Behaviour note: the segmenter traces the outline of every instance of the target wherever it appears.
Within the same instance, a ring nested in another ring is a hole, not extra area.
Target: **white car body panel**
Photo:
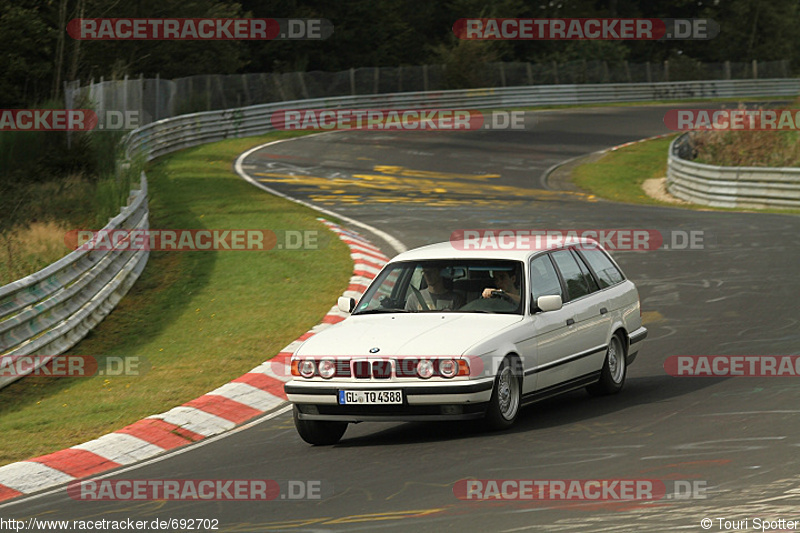
[[[599,379],[611,337],[618,331],[623,336],[628,362],[632,362],[647,332],[642,326],[638,294],[632,281],[624,280],[566,303],[558,310],[531,313],[529,288],[523,296],[523,314],[500,314],[451,311],[391,312],[361,315],[357,313],[309,338],[295,352],[291,361],[328,358],[346,361],[365,361],[373,375],[302,378],[297,374],[285,385],[288,399],[303,408],[299,417],[311,420],[407,420],[449,418],[465,418],[457,406],[486,405],[492,396],[492,386],[500,362],[510,354],[520,359],[523,401],[532,401],[573,388],[581,387]],[[507,260],[521,262],[527,288],[531,276],[530,261],[542,251],[517,251],[470,252],[456,249],[443,243],[406,252],[395,258],[384,270],[396,263],[429,260]],[[344,390],[361,391],[402,390],[406,408],[442,406],[441,415],[391,410],[397,407],[386,405],[387,410],[373,413],[358,411],[348,405],[340,405],[336,395]],[[399,377],[395,373],[402,359],[451,358],[469,360],[470,374],[447,378],[436,376],[426,379],[415,376]],[[392,376],[375,376],[372,361],[391,361]],[[318,408],[328,405],[335,411],[318,412]],[[470,411],[469,418],[478,412]]]

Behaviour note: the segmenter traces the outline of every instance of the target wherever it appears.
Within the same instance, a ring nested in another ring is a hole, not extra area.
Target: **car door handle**
[[[567,327],[568,326],[573,325],[575,322],[574,318],[570,318],[566,320]]]
[[[600,314],[603,315],[607,313],[608,312],[607,308],[603,307],[601,308],[600,309]]]

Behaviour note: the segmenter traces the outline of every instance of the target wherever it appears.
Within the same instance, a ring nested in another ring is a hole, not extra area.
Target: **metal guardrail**
[[[530,86],[431,92],[416,92],[309,99],[198,113],[161,120],[132,131],[126,139],[126,152],[130,158],[138,152],[149,160],[185,148],[227,139],[259,135],[275,129],[271,121],[272,113],[279,110],[336,108],[357,109],[449,108],[486,109],[701,98],[772,96],[794,96],[800,93],[800,79],[768,79],[619,84]],[[0,288],[0,356],[15,358],[39,354],[41,363],[61,354],[75,344],[110,312],[139,276],[149,256],[147,251],[92,251],[75,251],[37,273]],[[142,173],[141,190],[134,192],[128,206],[104,228],[148,229],[147,177]],[[671,157],[673,174],[702,166]],[[0,388],[21,376],[3,376],[0,372]],[[775,176],[764,169],[738,169],[756,171],[752,174]],[[718,194],[718,190],[709,190],[708,197]],[[682,184],[690,181],[687,173],[685,179],[679,178]],[[790,190],[797,191],[796,180]]]
[[[698,163],[688,160],[693,156],[691,146],[691,136],[687,133],[676,138],[670,145],[668,155],[667,189],[673,196],[692,202],[717,207],[748,208],[800,208],[800,168],[740,167],[724,167]]]
[[[128,291],[144,269],[149,256],[149,251],[110,250],[76,250],[42,270],[0,288],[0,389],[24,376],[17,370],[22,369],[29,374],[75,345],[98,323],[105,318]],[[102,229],[149,229],[149,224],[146,176],[142,172],[140,189],[132,191],[127,206]]]
[[[519,87],[351,96],[292,101],[259,105],[234,109],[196,113],[158,121],[133,131],[128,138],[129,154],[138,151],[147,154],[148,160],[184,148],[231,138],[258,135],[275,130],[270,120],[273,112],[288,109],[393,109],[414,108],[437,109],[449,108],[472,109],[506,108],[683,99],[773,96],[796,96],[800,91],[800,79],[770,79],[766,80],[734,80],[620,84],[523,86]]]

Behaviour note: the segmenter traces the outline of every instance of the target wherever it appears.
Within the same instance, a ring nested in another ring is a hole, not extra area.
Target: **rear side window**
[[[559,250],[551,254],[558,268],[567,287],[568,295],[568,300],[573,300],[589,294],[590,290],[585,277],[578,264],[572,254],[569,250]]]
[[[531,261],[531,289],[533,297],[533,301],[536,302],[540,296],[551,295],[559,295],[564,299],[559,279],[554,267],[550,259],[547,255],[542,255]]]
[[[589,288],[589,293],[599,290],[598,284],[585,264],[574,248],[571,248],[573,256],[578,264],[580,269]]]
[[[581,250],[580,253],[586,260],[596,275],[601,289],[615,284],[621,282],[624,278],[622,274],[604,252],[598,249],[589,249],[587,250]]]

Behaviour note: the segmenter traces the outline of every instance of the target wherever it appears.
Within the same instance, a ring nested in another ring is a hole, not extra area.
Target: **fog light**
[[[445,359],[439,361],[439,371],[442,376],[446,378],[451,378],[455,377],[458,373],[459,368],[457,363],[451,359]]]
[[[301,361],[299,365],[299,369],[300,375],[306,378],[310,378],[314,376],[316,369],[315,363],[313,359],[306,359]]]
[[[434,369],[433,361],[425,359],[418,361],[417,368],[417,372],[418,376],[424,379],[430,378],[433,375]]]
[[[324,359],[320,361],[318,369],[320,376],[326,379],[330,379],[332,377],[336,374],[336,364],[334,360],[330,359]]]

